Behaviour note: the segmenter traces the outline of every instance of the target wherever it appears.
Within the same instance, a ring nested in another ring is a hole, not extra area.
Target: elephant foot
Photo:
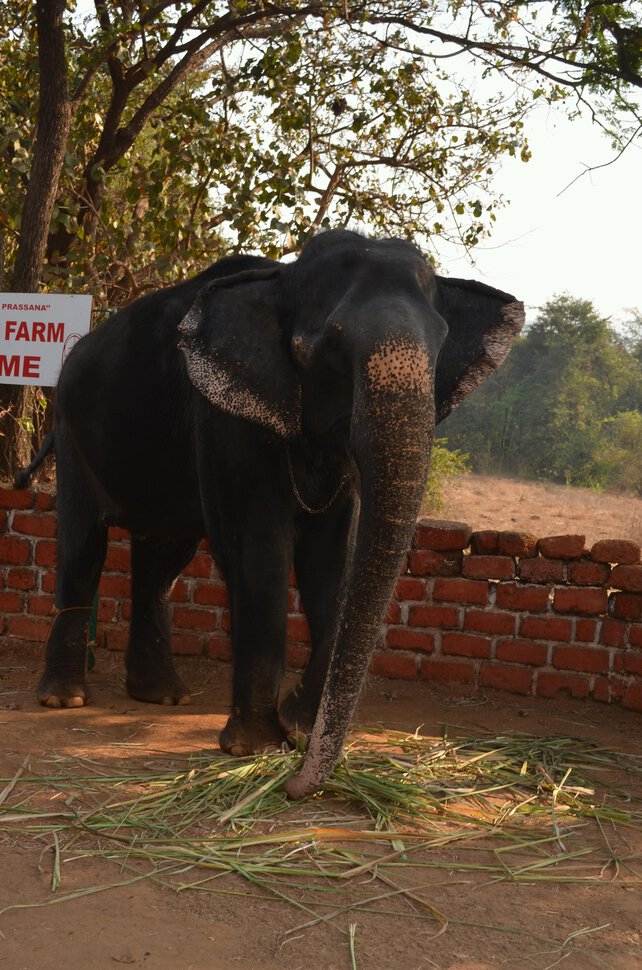
[[[70,708],[77,708],[85,706],[89,701],[89,691],[84,681],[80,680],[76,682],[66,682],[54,677],[48,677],[44,675],[36,690],[36,696],[40,705],[53,709]]]
[[[234,756],[239,757],[280,750],[287,739],[275,713],[259,718],[244,717],[236,710],[229,718],[225,727],[221,732],[219,740],[220,748],[225,752]]]
[[[186,705],[191,703],[190,694],[180,678],[173,672],[151,680],[149,676],[142,678],[128,671],[126,682],[126,690],[131,698],[145,702],[166,705]]]
[[[281,726],[289,738],[302,735],[310,738],[314,725],[319,701],[311,701],[300,688],[296,688],[287,695],[279,706],[278,717]]]

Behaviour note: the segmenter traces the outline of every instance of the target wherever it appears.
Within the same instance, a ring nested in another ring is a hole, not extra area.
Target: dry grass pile
[[[292,904],[302,912],[302,921],[289,932],[360,911],[389,916],[392,902],[409,904],[394,915],[432,922],[435,933],[445,932],[448,921],[439,904],[437,870],[448,880],[461,873],[483,884],[496,881],[601,884],[608,880],[638,886],[642,881],[633,835],[642,836],[642,801],[629,793],[640,789],[642,758],[606,750],[566,737],[544,739],[523,734],[439,739],[369,731],[353,744],[322,794],[293,806],[282,793],[282,783],[300,768],[300,751],[240,759],[212,755],[194,757],[180,773],[147,766],[119,773],[85,758],[55,759],[50,776],[31,777],[26,762],[13,778],[0,781],[0,833],[14,841],[37,840],[43,847],[42,863],[50,869],[50,891],[42,900],[12,902],[2,910],[49,905],[145,879],[156,880],[178,892],[194,890],[242,895],[248,892]],[[66,873],[97,856],[119,864],[120,877],[99,885],[65,888]],[[356,967],[354,922],[343,928],[349,937],[351,958]]]

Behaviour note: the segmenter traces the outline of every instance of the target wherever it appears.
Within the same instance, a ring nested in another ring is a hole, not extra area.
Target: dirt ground
[[[52,842],[3,828],[0,810],[0,966],[12,970],[87,970],[105,970],[123,965],[151,970],[349,970],[425,970],[488,970],[492,968],[544,968],[633,970],[642,964],[642,882],[634,865],[642,850],[642,830],[603,831],[604,844],[610,847],[591,880],[510,882],[465,868],[468,862],[493,857],[493,847],[463,844],[425,853],[422,867],[401,866],[395,876],[397,883],[416,892],[450,920],[444,933],[433,919],[414,919],[410,902],[393,895],[378,914],[359,909],[292,933],[306,919],[299,909],[251,888],[233,873],[219,881],[226,894],[189,891],[178,893],[146,880],[43,908],[19,908],[35,901],[51,899]],[[200,658],[180,658],[178,664],[186,682],[195,688],[191,707],[156,707],[131,700],[124,692],[122,657],[101,651],[91,678],[94,703],[80,710],[50,711],[39,708],[32,693],[41,662],[42,646],[6,641],[0,643],[0,804],[6,784],[27,759],[27,772],[49,774],[55,759],[89,758],[103,766],[182,765],[187,754],[214,749],[229,703],[230,667]],[[462,693],[437,693],[423,684],[371,680],[361,704],[358,723],[375,724],[441,738],[446,724],[450,733],[511,732],[584,738],[610,750],[639,753],[642,728],[639,715],[595,704],[518,698],[491,692],[472,698]],[[122,878],[113,862],[87,859],[63,865],[61,890],[100,885]],[[642,781],[639,772],[629,780],[626,798],[640,810]],[[333,808],[324,795],[313,802],[317,814]],[[373,897],[387,888],[369,872]],[[350,953],[348,925],[355,924],[354,958]],[[293,818],[311,808],[292,807]]]
[[[471,524],[474,530],[497,529],[526,531],[540,537],[570,533],[585,534],[589,546],[600,539],[613,538],[627,538],[642,544],[642,499],[629,495],[619,495],[582,488],[567,487],[550,483],[532,483],[506,478],[478,475],[457,476],[448,486],[444,516]]]

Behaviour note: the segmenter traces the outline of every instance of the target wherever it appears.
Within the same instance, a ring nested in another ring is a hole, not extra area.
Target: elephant
[[[297,730],[310,736],[302,768],[285,786],[290,798],[300,798],[320,788],[337,763],[391,596],[406,557],[424,492],[434,428],[503,361],[524,321],[523,305],[512,296],[478,282],[440,277],[411,241],[393,238],[370,238],[347,229],[330,229],[313,236],[292,263],[255,256],[227,256],[188,281],[142,296],[77,342],[64,364],[57,389],[52,443],[56,453],[58,518],[56,608],[36,697],[49,708],[82,706],[89,700],[85,674],[88,621],[106,553],[109,524],[131,531],[132,612],[126,659],[126,689],[132,697],[148,702],[186,703],[189,695],[171,660],[168,594],[204,536],[229,588],[233,669],[231,713],[218,742],[224,751],[240,756],[280,745]],[[311,632],[311,656],[297,686],[278,703],[285,655],[288,583],[293,566]]]

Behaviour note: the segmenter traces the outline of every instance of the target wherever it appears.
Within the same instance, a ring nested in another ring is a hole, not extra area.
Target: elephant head
[[[511,296],[478,283],[440,278],[411,243],[395,239],[369,240],[353,232],[332,229],[310,240],[298,260],[218,281],[204,293],[180,327],[188,372],[194,385],[217,407],[253,420],[286,441],[303,438],[350,456],[359,477],[359,509],[352,552],[346,565],[330,663],[304,766],[286,786],[289,796],[298,798],[320,787],[337,762],[391,595],[410,543],[425,487],[434,427],[504,359],[523,322],[523,305]]]

